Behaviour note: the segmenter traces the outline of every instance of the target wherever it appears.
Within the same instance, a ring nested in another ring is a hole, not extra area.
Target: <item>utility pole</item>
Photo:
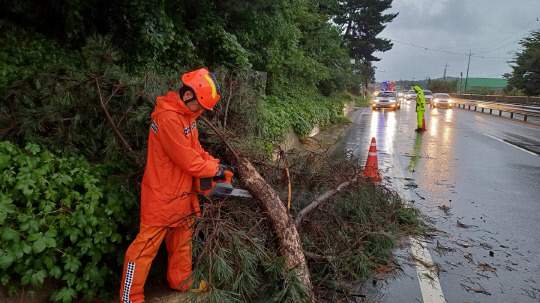
[[[469,72],[470,60],[471,54],[471,50],[470,50],[468,62],[466,77],[465,86],[464,92],[466,93],[467,91],[467,85]]]
[[[462,78],[462,74],[464,73],[460,72],[460,76],[459,87],[459,93],[461,96],[462,83],[463,85]]]
[[[443,79],[446,83],[446,73],[448,65],[446,61],[444,72],[443,75]]]

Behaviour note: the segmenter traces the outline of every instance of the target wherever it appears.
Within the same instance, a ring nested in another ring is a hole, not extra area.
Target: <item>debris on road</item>
[[[445,214],[448,214],[451,207],[447,205],[439,205],[441,206],[437,206],[442,210],[443,210]]]

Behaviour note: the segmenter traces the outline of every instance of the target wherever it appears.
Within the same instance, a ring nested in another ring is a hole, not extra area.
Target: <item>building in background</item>
[[[507,88],[508,84],[508,80],[503,78],[469,78],[467,79],[463,78],[460,82],[458,79],[456,90],[458,92],[464,93],[472,91],[491,91],[500,92]]]

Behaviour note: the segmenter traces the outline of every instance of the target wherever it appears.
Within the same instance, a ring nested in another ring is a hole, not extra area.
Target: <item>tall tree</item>
[[[523,39],[520,42],[523,48],[523,52],[517,52],[514,60],[510,62],[516,65],[511,65],[513,72],[509,79],[509,84],[515,87],[515,88],[523,90],[528,95],[540,95],[540,31],[533,31],[530,36]]]
[[[364,59],[368,61],[377,61],[381,60],[372,54],[377,51],[383,52],[392,49],[392,43],[387,39],[377,37],[382,31],[386,27],[386,23],[390,22],[399,14],[383,14],[384,11],[391,8],[392,0],[346,0],[339,1],[340,7],[340,12],[334,17],[334,22],[340,26],[345,40],[349,49],[349,54],[351,58],[358,59]]]
[[[375,68],[371,62],[365,59],[356,60],[353,66],[353,72],[357,75],[358,81],[361,87],[359,87],[360,91],[359,92],[364,94],[368,91],[369,84],[375,82]]]

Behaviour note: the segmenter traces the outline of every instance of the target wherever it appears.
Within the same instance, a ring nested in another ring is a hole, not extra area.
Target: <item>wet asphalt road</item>
[[[335,151],[348,151],[364,165],[372,136],[377,142],[379,168],[383,175],[385,184],[401,192],[408,191],[414,205],[422,211],[426,221],[439,230],[425,240],[438,272],[442,292],[447,302],[540,302],[540,125],[462,109],[426,109],[427,132],[414,133],[416,116],[413,103],[404,103],[399,111],[364,109]],[[401,266],[401,270],[391,278],[366,283],[361,290],[368,295],[364,302],[424,302],[409,245],[404,241],[402,249],[396,250],[396,260]],[[404,180],[396,180],[395,176],[404,176]]]

